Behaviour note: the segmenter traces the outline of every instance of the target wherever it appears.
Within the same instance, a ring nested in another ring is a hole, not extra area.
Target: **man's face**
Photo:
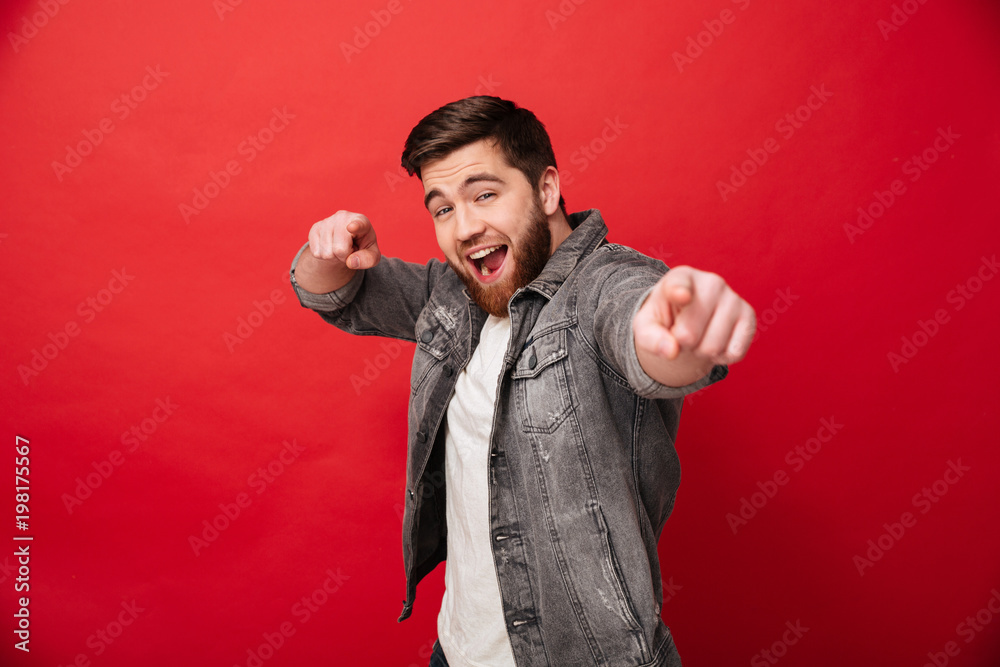
[[[438,242],[450,266],[463,281],[474,301],[490,314],[500,317],[508,317],[507,303],[515,291],[534,280],[544,267],[552,251],[552,241],[547,217],[541,206],[539,196],[522,172],[508,165],[498,150],[489,141],[483,140],[460,148],[442,159],[428,163],[421,170],[426,205],[433,219]]]

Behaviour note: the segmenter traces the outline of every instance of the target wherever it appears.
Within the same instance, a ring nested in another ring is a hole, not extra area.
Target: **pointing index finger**
[[[363,235],[365,231],[364,226],[364,220],[361,216],[356,216],[347,223],[346,228],[352,235]]]
[[[663,286],[665,295],[668,301],[672,304],[678,306],[682,306],[686,305],[692,301],[694,297],[694,282],[692,273],[688,267],[680,267],[669,270],[666,274]]]

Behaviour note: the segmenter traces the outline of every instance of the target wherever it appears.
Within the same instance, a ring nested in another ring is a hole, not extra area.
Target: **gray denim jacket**
[[[681,473],[674,445],[683,396],[725,377],[728,368],[716,365],[709,375],[684,388],[661,386],[642,370],[635,353],[631,321],[646,293],[667,270],[664,263],[605,240],[607,228],[597,209],[570,215],[572,234],[557,248],[536,280],[516,292],[510,300],[511,334],[499,383],[489,456],[489,485],[494,561],[513,654],[519,666],[564,665],[680,665],[670,632],[661,619],[662,587],[656,544],[674,501]],[[418,582],[447,557],[446,541],[443,421],[459,372],[470,359],[486,317],[448,265],[434,258],[423,265],[388,257],[335,292],[319,296],[300,289],[293,278],[298,255],[292,265],[292,282],[301,303],[344,331],[359,335],[382,335],[415,342],[408,420],[408,451],[403,546],[407,593],[400,621],[410,616]]]

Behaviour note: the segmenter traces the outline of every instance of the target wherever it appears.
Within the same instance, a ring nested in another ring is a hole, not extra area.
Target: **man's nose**
[[[478,215],[476,211],[468,207],[462,207],[456,208],[456,233],[459,241],[467,241],[486,232],[486,225],[482,217]]]

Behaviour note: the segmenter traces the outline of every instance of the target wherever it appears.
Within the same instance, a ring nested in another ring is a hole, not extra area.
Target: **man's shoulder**
[[[626,245],[605,240],[595,249],[595,253],[603,251],[605,253],[611,253],[612,256],[621,255],[636,256],[648,259],[654,259],[631,247]]]
[[[444,306],[451,309],[465,307],[469,300],[465,295],[465,285],[448,263],[432,257],[427,263],[434,281],[429,285],[430,289],[425,309]]]
[[[647,255],[629,246],[608,241],[604,241],[590,253],[580,261],[577,267],[577,282],[584,285],[591,284],[593,280],[602,278],[606,280],[616,276],[621,278],[638,273],[648,273],[652,275],[660,276],[668,270],[668,266],[661,260]]]

